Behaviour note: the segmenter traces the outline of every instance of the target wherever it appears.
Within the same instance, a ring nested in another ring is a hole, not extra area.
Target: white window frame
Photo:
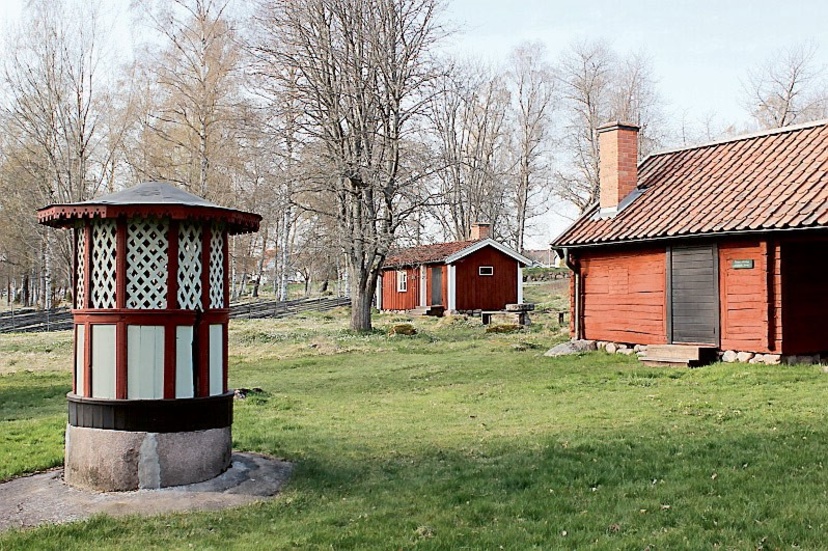
[[[397,292],[402,293],[407,292],[407,272],[404,270],[398,270],[396,273]]]
[[[494,274],[494,267],[492,266],[479,266],[478,269],[478,275],[481,276],[493,276]],[[490,272],[488,273],[484,273],[484,270]]]

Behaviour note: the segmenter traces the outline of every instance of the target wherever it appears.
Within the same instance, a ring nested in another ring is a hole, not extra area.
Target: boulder
[[[747,362],[753,358],[755,354],[748,352],[738,352],[736,355],[736,360],[739,362]]]
[[[395,324],[389,331],[389,335],[404,335],[409,336],[416,335],[417,332],[413,325],[409,324]]]
[[[737,360],[737,354],[736,352],[732,350],[728,350],[723,353],[722,358],[721,358],[723,362],[726,362],[731,363]]]
[[[581,354],[585,352],[597,350],[595,341],[591,340],[572,340],[560,344],[552,348],[545,353],[544,356],[549,357],[554,357],[566,355]]]
[[[624,349],[620,349],[616,352],[619,354],[630,355],[636,354],[635,353],[634,349],[628,348],[622,348]]]
[[[611,342],[606,344],[605,348],[606,352],[613,354],[614,353],[618,350],[618,346],[614,343]]]
[[[764,363],[768,365],[776,365],[780,364],[781,360],[781,356],[777,354],[765,354],[764,357]]]

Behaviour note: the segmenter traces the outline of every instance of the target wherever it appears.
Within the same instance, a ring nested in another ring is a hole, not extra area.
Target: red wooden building
[[[599,129],[601,199],[552,243],[572,269],[571,333],[573,337],[636,344],[682,344],[770,355],[800,355],[828,353],[828,334],[819,321],[828,308],[825,278],[828,268],[828,122],[823,121],[719,141],[714,143],[655,154],[636,164],[637,127],[615,123]]]
[[[488,237],[489,224],[476,224],[472,230],[472,240],[434,244],[414,247],[398,251],[389,256],[385,263],[377,290],[377,303],[380,310],[407,310],[436,308],[436,312],[447,311],[468,312],[478,310],[502,310],[506,304],[522,303],[522,267],[532,264],[531,260],[508,247]]]

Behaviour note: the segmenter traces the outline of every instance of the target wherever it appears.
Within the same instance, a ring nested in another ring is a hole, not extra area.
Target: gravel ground
[[[104,493],[79,490],[63,483],[63,470],[59,469],[11,480],[0,485],[0,531],[12,528],[32,527],[45,523],[62,523],[83,520],[96,514],[119,515],[154,515],[175,512],[202,510],[216,510],[244,505],[276,496],[289,477],[293,466],[289,463],[253,453],[233,453],[230,468],[218,477],[201,483],[162,489]]]

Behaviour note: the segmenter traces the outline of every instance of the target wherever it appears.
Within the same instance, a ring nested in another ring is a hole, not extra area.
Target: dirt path
[[[143,490],[127,492],[100,493],[76,489],[64,484],[61,469],[19,478],[0,484],[0,531],[12,528],[30,527],[45,523],[61,523],[81,520],[101,513],[114,516],[129,515],[154,515],[175,512],[202,510],[215,510],[244,505],[275,496],[290,476],[292,464],[253,453],[237,453],[232,456],[231,466],[225,473],[211,480],[196,484],[156,490]]]

